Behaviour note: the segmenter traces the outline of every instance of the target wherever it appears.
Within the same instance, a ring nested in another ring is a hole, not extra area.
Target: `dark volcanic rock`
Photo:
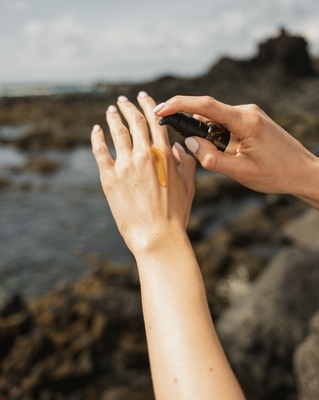
[[[144,399],[152,399],[152,387],[150,378],[148,357],[141,305],[140,292],[136,274],[133,267],[125,267],[99,262],[92,274],[76,283],[60,285],[52,294],[32,301],[28,306],[28,312],[20,310],[24,304],[14,297],[0,310],[4,316],[0,318],[0,348],[2,352],[0,368],[0,393],[9,398],[22,399],[40,399],[54,392],[68,393],[73,392],[76,400],[76,392],[86,393],[90,399],[100,399],[102,395],[107,398],[106,388],[124,385],[128,393],[136,391]],[[23,315],[29,316],[27,326]]]
[[[259,45],[259,51],[256,57],[253,58],[249,63],[250,65],[261,66],[268,66],[270,65],[278,68],[281,73],[293,77],[297,77],[314,75],[315,71],[313,67],[307,50],[308,44],[306,40],[303,37],[290,35],[285,29],[282,29],[279,36],[275,38],[271,38]]]

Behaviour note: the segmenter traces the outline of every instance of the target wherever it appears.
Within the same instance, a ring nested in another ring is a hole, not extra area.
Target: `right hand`
[[[257,105],[246,105],[232,106],[224,104],[210,97],[175,96],[164,103],[161,109],[155,114],[161,117],[181,111],[192,114],[196,118],[208,121],[215,121],[226,126],[240,141],[235,155],[230,155],[217,150],[213,144],[206,140],[198,137],[187,138],[185,144],[196,156],[204,168],[213,171],[223,174],[256,191],[267,193],[287,193],[302,197],[308,197],[312,190],[309,181],[314,173],[318,177],[319,165],[319,160],[295,139],[271,119]]]

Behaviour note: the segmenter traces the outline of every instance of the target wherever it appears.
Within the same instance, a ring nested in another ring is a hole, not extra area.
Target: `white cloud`
[[[37,20],[30,21],[25,25],[24,30],[26,41],[27,50],[38,62],[45,63],[50,63],[53,67],[62,66],[69,61],[69,62],[86,52],[86,37],[85,32],[79,23],[75,19],[73,16],[66,15],[52,21],[48,22]]]
[[[179,1],[163,0],[158,4],[144,0],[129,1],[123,0],[108,6],[104,0],[95,0],[93,8],[87,2],[74,0],[57,0],[53,3],[43,3],[38,0],[0,0],[0,5],[6,4],[6,7],[30,7],[29,11],[22,13],[12,9],[5,14],[0,12],[0,50],[6,61],[0,65],[0,79],[32,79],[36,80],[85,79],[118,79],[125,78],[142,80],[166,73],[193,75],[199,74],[222,55],[234,57],[246,57],[255,53],[257,43],[278,33],[278,29],[283,25],[294,33],[305,35],[312,44],[311,48],[319,50],[319,0],[306,0],[302,3],[298,0],[269,0],[265,2],[256,2],[252,0],[213,0],[197,0],[195,6],[192,0],[184,0],[182,8]]]
[[[29,0],[2,0],[0,4],[2,6],[6,9],[17,11],[23,11],[27,10],[30,6],[31,5],[31,1]]]

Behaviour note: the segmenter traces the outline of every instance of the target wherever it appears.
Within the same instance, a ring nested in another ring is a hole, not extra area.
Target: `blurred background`
[[[319,153],[319,2],[315,0],[219,0],[147,1],[57,0],[50,2],[35,0],[0,0],[0,323],[0,399],[36,398],[43,399],[152,399],[152,393],[139,296],[139,286],[133,258],[120,237],[101,189],[98,172],[90,147],[90,134],[93,124],[100,124],[105,129],[107,141],[111,144],[104,116],[106,108],[123,94],[133,101],[140,90],[145,90],[159,103],[176,94],[209,95],[230,104],[256,103],[315,154]],[[293,351],[308,332],[310,316],[319,308],[317,261],[319,222],[308,206],[291,196],[257,194],[221,176],[198,169],[196,179],[197,189],[188,232],[204,276],[210,308],[235,370],[246,371],[240,379],[252,400],[297,400],[292,361]],[[264,287],[256,283],[264,271],[273,271]],[[304,282],[300,272],[305,265],[309,268]],[[178,135],[170,132],[170,140],[182,142]],[[232,338],[241,332],[236,349]],[[293,279],[285,286],[288,270]],[[86,384],[85,389],[79,389],[79,379]],[[307,369],[299,363],[294,371]],[[282,314],[277,315],[279,302]]]
[[[163,0],[159,2],[119,0],[115,2],[103,1],[62,0],[46,3],[36,0],[0,0],[0,94],[2,98],[0,136],[2,141],[0,166],[2,180],[21,187],[1,193],[0,298],[10,289],[24,290],[28,297],[39,292],[46,292],[61,274],[71,278],[80,276],[86,269],[85,255],[98,253],[120,261],[131,261],[130,256],[121,242],[104,201],[99,196],[89,200],[92,195],[92,186],[98,191],[99,184],[97,171],[87,143],[92,124],[99,123],[105,127],[104,111],[110,101],[107,97],[116,86],[125,93],[128,89],[127,83],[135,83],[137,92],[146,83],[164,76],[174,76],[190,79],[203,75],[224,56],[240,59],[254,57],[259,42],[277,34],[283,26],[292,34],[302,35],[308,42],[309,55],[319,55],[319,5],[317,1],[275,0],[264,2],[225,0],[174,1]],[[178,86],[165,93],[165,86],[160,82],[150,89],[155,99],[162,90],[162,99],[184,89]],[[68,93],[101,94],[102,98],[90,101],[83,97],[69,98],[54,97]],[[255,101],[254,95],[244,97],[243,91],[238,97],[238,103]],[[74,189],[89,190],[86,196],[79,196]],[[189,93],[194,94],[193,85],[189,84]],[[23,185],[32,189],[20,192]],[[199,94],[207,93],[205,84]],[[97,217],[100,212],[106,220]]]

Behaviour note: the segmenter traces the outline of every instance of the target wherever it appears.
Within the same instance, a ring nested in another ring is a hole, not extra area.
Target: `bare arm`
[[[197,262],[186,234],[186,230],[194,191],[194,160],[178,146],[170,147],[165,128],[158,125],[158,119],[152,111],[155,105],[153,100],[143,92],[137,97],[145,117],[126,98],[120,98],[118,105],[129,126],[129,131],[125,128],[118,112],[111,106],[107,112],[107,119],[118,157],[113,160],[105,143],[103,132],[97,126],[92,133],[93,151],[99,167],[103,189],[119,229],[126,243],[136,258],[141,284],[143,310],[155,393],[157,400],[200,399],[243,400],[244,396],[231,369],[218,340],[208,308],[204,286]]]
[[[177,96],[158,106],[154,111],[159,116],[164,116],[180,111],[195,114],[195,117],[224,124],[240,141],[236,155],[226,154],[216,150],[215,146],[204,139],[198,138],[188,138],[185,142],[187,146],[196,156],[204,168],[221,173],[254,190],[266,193],[280,193],[291,194],[301,199],[319,210],[319,159],[311,153],[295,139],[268,117],[261,109],[254,105],[229,106],[207,96],[201,97]]]

